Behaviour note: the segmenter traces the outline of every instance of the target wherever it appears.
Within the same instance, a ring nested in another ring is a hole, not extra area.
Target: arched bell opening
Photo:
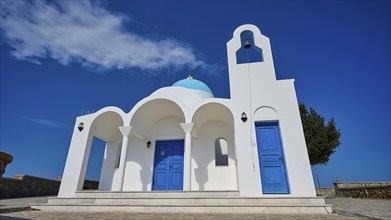
[[[240,36],[241,46],[236,52],[236,58],[237,64],[249,63],[258,62],[262,62],[264,61],[262,49],[258,47],[255,43],[254,38],[254,34],[250,30],[246,30],[242,32],[241,32]]]

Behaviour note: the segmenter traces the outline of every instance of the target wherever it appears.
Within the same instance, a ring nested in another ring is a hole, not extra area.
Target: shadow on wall
[[[220,121],[210,121],[201,128],[198,137],[193,139],[192,154],[192,165],[194,172],[194,177],[195,183],[192,184],[192,190],[233,190],[237,189],[236,176],[235,153],[233,143],[233,136],[232,132],[226,124]],[[216,141],[222,139],[226,140],[226,144],[225,147],[218,150],[215,149],[221,147],[220,145],[216,145]],[[216,156],[220,151],[222,158],[220,158],[220,164],[216,165]]]
[[[127,170],[125,176],[125,182],[127,190],[134,191],[142,190],[143,191],[148,191],[148,186],[151,182],[152,173],[151,169],[153,157],[152,155],[154,151],[154,147],[152,146],[149,148],[146,147],[146,142],[138,139],[134,137],[132,137],[129,145],[127,157]]]
[[[200,138],[194,139],[194,145],[192,148],[192,156],[194,165],[194,171],[195,179],[198,184],[198,189],[195,190],[205,190],[205,186],[206,184],[209,180],[209,175],[208,168],[209,164],[213,162],[214,160],[214,154],[213,149],[214,137],[210,137],[206,134],[210,134],[208,132],[202,131],[199,135]],[[207,138],[204,136],[208,136]]]
[[[150,183],[152,173],[150,169],[142,169],[144,168],[140,169],[140,176],[142,184],[142,189],[143,191],[147,191],[148,184]]]
[[[196,167],[194,170],[195,174],[195,178],[198,183],[199,187],[199,190],[205,190],[205,185],[208,181],[209,180],[208,175],[207,164],[209,163],[204,162],[200,162],[200,164],[197,169]]]

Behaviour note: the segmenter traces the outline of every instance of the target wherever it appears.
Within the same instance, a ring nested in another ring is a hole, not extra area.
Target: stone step
[[[240,197],[239,191],[192,191],[188,192],[180,191],[126,192],[81,191],[76,193],[75,198],[66,198],[50,197],[47,204],[32,204],[31,207],[37,209],[47,211],[73,211],[82,212],[86,211],[99,212],[121,211],[126,212],[155,213],[232,213],[277,214],[303,214],[301,213],[316,214],[331,212],[331,206],[326,204],[323,197],[310,197],[306,198],[300,197],[291,197],[253,198],[246,198]]]
[[[269,206],[247,207],[242,207],[232,206],[228,207],[218,206],[207,206],[203,207],[197,206],[186,206],[182,207],[174,206],[134,206],[104,205],[33,205],[30,207],[44,211],[73,212],[123,212],[146,213],[213,213],[236,214],[246,214],[250,213],[255,214],[326,214],[331,212],[331,206],[327,205],[319,206]]]
[[[76,205],[80,204],[99,205],[105,205],[148,206],[179,206],[177,207],[186,206],[239,206],[282,206],[324,206],[325,204],[324,200],[321,196],[320,198],[49,198],[48,203],[50,205]]]
[[[159,191],[137,192],[114,192],[106,191],[108,192],[100,191],[79,191],[75,193],[75,198],[224,198],[239,197],[240,195],[238,191],[187,191],[189,192],[181,191]]]

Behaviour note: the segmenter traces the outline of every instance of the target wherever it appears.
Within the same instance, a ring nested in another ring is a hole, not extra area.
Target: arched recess
[[[255,122],[266,121],[278,121],[278,115],[277,111],[273,108],[268,106],[263,106],[259,108],[254,112],[254,120]]]
[[[174,101],[174,100],[162,98],[156,98],[148,101],[139,106],[135,109],[132,117],[130,121],[130,126],[132,126],[132,135],[129,140],[129,141],[123,188],[124,191],[150,191],[152,186],[153,168],[154,162],[155,144],[157,140],[171,140],[184,139],[184,133],[179,123],[185,123],[185,113],[179,104]],[[150,140],[151,144],[148,148],[146,143]]]
[[[101,110],[94,114],[98,115],[92,120],[90,135],[90,146],[87,146],[88,150],[84,160],[88,162],[85,168],[85,174],[94,173],[100,176],[94,177],[99,179],[99,190],[109,190],[112,184],[115,168],[115,164],[117,161],[117,156],[120,151],[120,143],[117,142],[122,140],[118,127],[124,125],[123,114],[123,111],[116,108],[110,107]]]
[[[236,160],[236,156],[234,142],[234,119],[230,110],[224,104],[214,102],[212,103],[207,103],[199,107],[195,112],[192,119],[194,126],[192,134],[193,134],[192,148],[191,181],[191,190],[238,190]],[[228,166],[216,166],[216,157],[215,144],[217,139],[224,139],[227,141],[228,151]]]

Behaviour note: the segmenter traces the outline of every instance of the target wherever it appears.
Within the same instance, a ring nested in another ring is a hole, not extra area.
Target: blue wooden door
[[[170,140],[168,141],[157,141],[156,144],[155,157],[154,164],[153,183],[152,190],[183,190],[183,167],[184,145],[184,140]]]
[[[261,178],[263,193],[266,194],[288,194],[289,190],[285,166],[285,162],[281,142],[279,128],[278,123],[256,123],[256,133],[258,149],[258,153],[261,172]]]

